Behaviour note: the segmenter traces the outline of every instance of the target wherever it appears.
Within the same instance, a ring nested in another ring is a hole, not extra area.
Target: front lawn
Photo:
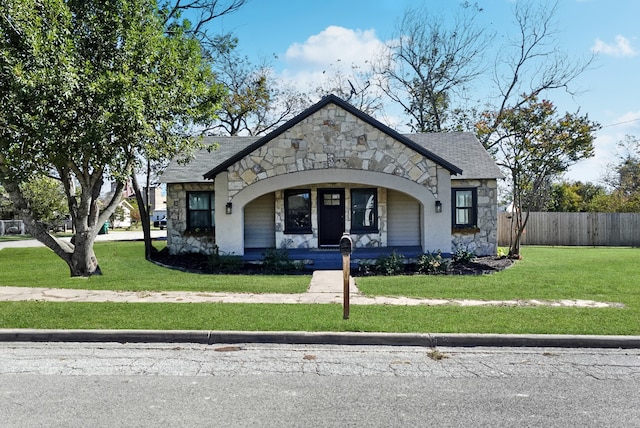
[[[495,300],[530,299],[546,299],[550,300],[573,299],[620,302],[633,306],[640,304],[640,248],[542,247],[532,246],[522,249],[523,259],[510,268],[496,274],[477,276],[400,276],[388,277],[380,276],[355,278],[359,288],[365,295],[382,295],[420,297]]]
[[[159,329],[282,331],[341,331],[552,334],[640,335],[640,249],[622,248],[570,248],[528,247],[523,250],[524,259],[505,271],[487,276],[405,276],[356,278],[361,291],[370,295],[404,295],[420,297],[498,300],[527,299],[584,299],[624,303],[624,308],[591,309],[551,307],[370,306],[351,306],[350,320],[343,320],[341,305],[227,304],[96,303],[0,302],[0,328]],[[206,275],[188,274],[161,268],[145,261],[142,256],[142,244],[109,242],[96,244],[96,250],[105,275],[88,279],[70,279],[65,265],[46,248],[8,249],[0,250],[0,285],[8,285],[128,290],[173,290],[263,292],[303,293],[310,281],[310,276],[278,276]]]
[[[95,243],[95,252],[104,275],[91,277],[87,279],[71,278],[66,264],[50,250],[44,247],[30,248],[7,248],[0,250],[0,286],[44,287],[104,290],[152,291],[194,291],[260,293],[302,293],[309,287],[310,275],[292,275],[286,276],[264,275],[203,275],[187,273],[158,266],[144,259],[144,248],[142,242],[129,242],[107,241]]]

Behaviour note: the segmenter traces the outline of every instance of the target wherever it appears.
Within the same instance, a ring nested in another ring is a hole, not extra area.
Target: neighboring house
[[[111,225],[112,228],[129,228],[132,224],[131,213],[135,208],[126,200],[122,200],[119,204],[117,209],[113,216],[113,221]]]
[[[271,133],[263,137],[207,137],[204,143],[217,145],[200,151],[189,164],[172,161],[161,178],[167,186],[167,247],[172,254],[197,252],[211,254],[217,247],[221,253],[246,255],[270,248],[311,251],[336,249],[343,232],[349,232],[354,243],[354,256],[360,251],[375,250],[380,254],[390,253],[394,249],[413,250],[416,254],[440,250],[444,254],[450,254],[460,247],[477,255],[492,255],[497,253],[497,179],[503,177],[490,156],[473,135],[468,133],[399,134],[338,97],[330,95]]]

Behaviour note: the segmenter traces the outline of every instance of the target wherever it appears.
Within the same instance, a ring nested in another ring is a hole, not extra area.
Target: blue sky
[[[395,26],[407,7],[426,5],[431,12],[447,14],[458,1],[452,0],[251,0],[235,14],[218,19],[212,29],[234,33],[239,39],[239,51],[256,62],[269,57],[275,72],[284,79],[311,84],[321,79],[322,71],[336,64],[362,64],[374,50],[392,37]],[[559,47],[571,57],[584,58],[596,51],[597,56],[594,66],[574,82],[572,89],[580,92],[573,98],[560,90],[545,95],[556,104],[560,113],[580,111],[604,126],[597,134],[595,157],[577,164],[566,174],[566,179],[599,182],[606,171],[606,164],[615,160],[616,143],[628,134],[640,137],[640,9],[640,0],[559,0],[556,17],[559,31],[557,38]],[[516,0],[476,0],[482,10],[483,24],[501,33],[512,34],[514,29],[512,9]],[[486,59],[493,64],[493,56]],[[501,44],[498,38],[494,46]]]

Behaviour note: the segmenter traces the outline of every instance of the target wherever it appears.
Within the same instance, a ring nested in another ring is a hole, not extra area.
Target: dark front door
[[[345,194],[344,189],[318,189],[318,205],[319,209],[318,220],[318,236],[319,246],[338,246],[340,240],[344,231],[345,209]]]

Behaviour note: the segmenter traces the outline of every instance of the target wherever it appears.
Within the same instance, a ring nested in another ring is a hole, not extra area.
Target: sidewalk
[[[78,289],[41,288],[0,286],[0,301],[40,301],[63,302],[111,302],[134,303],[251,303],[274,304],[343,304],[343,272],[334,271],[315,271],[306,292],[298,294],[269,294],[214,292],[143,291],[84,290]],[[623,307],[618,303],[601,302],[582,300],[563,300],[559,301],[527,300],[494,301],[453,299],[423,299],[398,296],[365,296],[358,289],[352,276],[350,282],[350,305],[387,305],[410,306],[424,305],[429,306],[451,305],[460,306],[543,306],[592,308]]]
[[[97,235],[96,240],[97,242],[106,241],[131,241],[142,240],[144,239],[142,230],[132,231],[110,231],[109,233],[101,235]],[[0,251],[4,248],[17,248],[40,247],[45,245],[35,239],[23,239],[25,240],[5,241],[0,241]],[[159,239],[166,238],[166,230],[151,230],[151,237],[154,239]],[[60,238],[64,241],[69,241],[70,237]]]

